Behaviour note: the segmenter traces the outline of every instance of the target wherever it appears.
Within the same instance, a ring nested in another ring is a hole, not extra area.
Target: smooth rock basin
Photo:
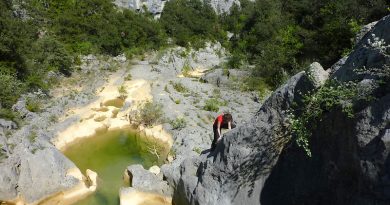
[[[141,164],[146,168],[156,165],[160,165],[164,160],[169,151],[169,146],[150,137],[140,135],[136,132],[130,129],[123,129],[99,133],[91,137],[81,139],[68,146],[64,153],[68,158],[74,162],[84,174],[88,168],[98,173],[98,187],[95,193],[76,203],[76,205],[119,205],[119,191],[120,187],[127,187],[122,177],[127,166],[133,164]],[[154,153],[154,148],[160,154],[158,158]]]

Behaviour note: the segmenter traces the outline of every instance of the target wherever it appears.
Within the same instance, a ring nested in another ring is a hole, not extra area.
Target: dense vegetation
[[[146,15],[139,15],[129,10],[121,11],[114,7],[110,0],[85,0],[81,1],[67,0],[51,0],[45,1],[33,0],[14,6],[12,0],[2,0],[0,4],[0,81],[1,88],[0,95],[1,108],[8,110],[23,92],[39,89],[47,90],[53,82],[50,78],[50,73],[59,73],[67,76],[72,73],[73,65],[78,62],[79,54],[100,53],[114,55],[124,52],[129,55],[140,53],[148,49],[156,49],[165,44],[166,35],[159,23]],[[0,117],[4,117],[1,111]]]
[[[190,45],[197,48],[202,47],[205,40],[218,40],[222,41],[226,38],[226,34],[220,27],[217,15],[208,3],[204,3],[199,0],[170,0],[165,6],[160,21],[169,36],[173,37],[175,43],[181,46],[188,46]]]
[[[281,84],[287,77],[303,68],[313,61],[318,61],[327,68],[343,55],[347,54],[353,45],[352,39],[361,26],[379,19],[390,12],[388,0],[258,0],[254,1],[242,0],[240,6],[232,6],[230,14],[217,15],[208,3],[200,0],[169,0],[159,21],[154,20],[151,15],[135,13],[129,10],[121,10],[115,7],[110,0],[43,0],[20,1],[16,7],[13,0],[2,0],[0,4],[0,93],[0,108],[9,109],[23,92],[39,89],[47,90],[55,81],[49,77],[53,74],[71,75],[74,64],[78,63],[80,54],[98,53],[113,55],[124,53],[130,56],[151,49],[158,49],[165,45],[169,38],[173,43],[183,46],[202,47],[205,41],[220,41],[232,54],[227,68],[239,68],[246,64],[254,65],[252,76],[245,81],[249,90],[261,90],[265,88],[274,88]],[[4,109],[0,110],[0,117],[4,117]],[[231,39],[227,38],[228,31],[232,34]]]
[[[387,14],[390,2],[386,0],[266,0],[257,0],[253,2],[242,0],[241,9],[237,6],[232,7],[230,15],[223,15],[222,20],[225,29],[233,33],[233,37],[230,39],[231,50],[234,55],[231,59],[230,65],[237,68],[242,62],[246,61],[257,66],[253,70],[254,77],[258,77],[258,83],[265,83],[274,88],[281,84],[286,77],[305,67],[309,62],[318,61],[325,67],[329,67],[343,55],[348,54],[353,44],[352,40],[362,25],[378,20]]]

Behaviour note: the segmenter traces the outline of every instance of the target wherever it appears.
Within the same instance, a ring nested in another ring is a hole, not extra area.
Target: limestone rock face
[[[40,151],[33,155],[28,155],[21,158],[20,171],[20,175],[18,181],[18,191],[30,202],[38,200],[44,197],[73,186],[79,180],[76,180],[72,177],[68,177],[63,173],[66,173],[66,170],[72,168],[73,164],[57,150],[53,148]],[[52,170],[62,170],[64,171],[54,172]],[[39,189],[31,189],[31,187],[39,187]],[[42,169],[41,167],[45,167],[47,169]]]
[[[386,16],[375,24],[375,25],[362,39],[356,46],[353,52],[349,56],[341,68],[334,72],[332,78],[343,81],[358,80],[365,78],[372,78],[369,72],[363,72],[376,69],[382,70],[385,66],[389,66],[390,58],[390,16]]]
[[[376,21],[371,23],[370,23],[362,27],[360,31],[358,33],[355,38],[355,44],[359,43],[366,34],[379,22]]]
[[[0,120],[0,128],[9,129],[17,129],[17,124],[15,122],[7,120],[1,119]]]
[[[199,158],[191,158],[184,161],[181,166],[181,177],[178,183],[173,199],[174,204],[255,204],[259,200],[262,188],[272,168],[276,164],[279,155],[284,145],[288,141],[286,137],[286,131],[288,112],[293,104],[300,104],[303,95],[314,88],[314,84],[309,79],[305,73],[301,72],[292,78],[282,87],[277,90],[270,98],[266,100],[261,108],[250,123],[234,129],[225,135],[223,139],[214,152],[207,155],[203,155]]]
[[[153,14],[155,18],[160,18],[160,16],[163,11],[165,4],[165,3],[170,0],[114,0],[114,4],[122,8],[131,9],[137,11],[141,11],[143,8],[145,5],[149,12]],[[229,13],[231,7],[235,4],[239,6],[240,6],[240,1],[238,0],[210,0],[212,1],[208,1],[208,2],[217,14],[228,13]]]
[[[127,173],[129,177],[130,182],[130,186],[135,189],[142,192],[148,192],[160,194],[165,195],[171,195],[171,190],[167,183],[155,174],[149,171],[144,169],[142,165],[136,164],[138,165],[132,165],[127,168]]]
[[[29,152],[19,152],[18,156],[13,155],[5,160],[0,168],[0,182],[3,186],[0,186],[0,199],[5,200],[12,200],[18,195],[24,198],[26,202],[31,203],[36,202],[48,196],[55,194],[60,191],[68,189],[76,185],[80,181],[72,176],[66,176],[67,169],[68,170],[75,167],[74,164],[53,147],[40,150],[37,150],[34,154]],[[10,167],[15,167],[15,169],[10,169]]]
[[[329,73],[326,71],[324,69],[318,62],[314,62],[309,66],[308,75],[310,76],[314,83],[317,88],[322,86],[326,81],[329,77]]]
[[[240,1],[238,0],[211,0],[210,3],[210,4],[215,11],[219,14],[225,13],[229,13],[231,7],[235,4],[239,6],[240,6]]]
[[[212,70],[201,77],[201,81],[202,79],[204,82],[212,84],[217,85],[217,87],[230,85],[232,82],[233,81],[229,78],[235,78],[239,79],[241,78],[249,75],[249,71],[246,71],[234,69],[225,70],[225,71],[222,69],[214,69]]]
[[[303,150],[297,146],[288,133],[288,112],[293,110],[292,105],[299,107],[304,94],[310,91],[315,92],[316,79],[313,83],[303,72],[293,77],[267,99],[250,123],[238,127],[226,134],[213,153],[209,153],[183,160],[180,169],[180,177],[177,181],[173,198],[174,204],[249,204],[276,205],[323,204],[384,205],[389,204],[390,198],[390,64],[389,46],[390,40],[390,15],[381,20],[364,36],[350,56],[339,61],[333,68],[330,79],[348,83],[352,80],[362,91],[369,89],[375,100],[359,101],[354,104],[354,117],[350,118],[340,110],[336,108],[324,113],[315,125],[310,140],[311,158]],[[365,92],[359,92],[359,95],[365,96]]]

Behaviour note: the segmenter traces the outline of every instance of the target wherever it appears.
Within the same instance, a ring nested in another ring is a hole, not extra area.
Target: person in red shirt
[[[222,128],[227,129],[231,129],[235,127],[235,126],[233,123],[233,119],[231,114],[230,113],[226,113],[218,116],[215,120],[213,124],[214,139],[213,139],[211,147],[211,151],[213,151],[215,148],[217,144],[222,138],[221,134],[221,130]]]

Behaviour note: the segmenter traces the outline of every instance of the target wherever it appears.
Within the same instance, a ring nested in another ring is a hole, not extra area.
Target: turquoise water
[[[89,138],[82,139],[71,145],[67,148],[64,154],[75,163],[84,174],[86,169],[90,169],[98,173],[98,187],[96,192],[90,196],[76,203],[76,205],[119,205],[119,190],[121,186],[129,186],[123,182],[123,174],[127,166],[134,164],[142,164],[147,169],[154,165],[159,165],[163,162],[164,158],[159,158],[155,155],[150,153],[150,148],[157,143],[149,138],[141,137],[135,132],[131,130],[117,130],[99,134]],[[158,146],[160,155],[165,157],[168,152],[167,147],[162,146]]]

